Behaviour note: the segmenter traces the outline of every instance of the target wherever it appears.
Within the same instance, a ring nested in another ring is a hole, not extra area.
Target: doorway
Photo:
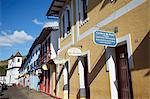
[[[67,72],[67,87],[68,89],[67,88],[68,92],[68,99],[69,99],[70,89],[69,76],[69,63],[68,60],[65,64],[65,65]]]
[[[89,82],[89,78],[88,65],[88,56],[86,55],[85,54],[82,58],[84,69],[84,73],[85,85],[86,95],[86,99],[90,99],[90,91]]]
[[[116,61],[117,59],[116,63],[116,67],[117,73],[116,77],[117,75],[118,87],[118,95],[119,99],[133,99],[132,89],[131,76],[129,68],[128,60],[127,45],[128,44],[124,44],[119,46],[118,45],[115,49],[116,53]]]

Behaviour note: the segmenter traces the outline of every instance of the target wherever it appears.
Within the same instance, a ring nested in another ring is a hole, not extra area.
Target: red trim
[[[42,91],[43,85],[42,87],[42,82],[40,85],[40,91]]]
[[[48,92],[50,95],[50,79],[48,79]]]

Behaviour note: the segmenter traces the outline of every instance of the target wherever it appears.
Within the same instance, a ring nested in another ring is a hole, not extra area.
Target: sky
[[[51,2],[51,0],[0,0],[0,60],[4,60],[9,58],[12,54],[15,54],[18,50],[24,57],[28,52],[28,51],[31,46],[33,42],[36,38],[41,32],[45,24],[51,21],[54,21],[51,19],[47,19],[46,14],[50,6]]]

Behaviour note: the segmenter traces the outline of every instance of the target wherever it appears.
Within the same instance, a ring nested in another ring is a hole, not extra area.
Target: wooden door
[[[116,47],[116,51],[117,67],[117,71],[118,87],[118,93],[119,99],[133,99],[132,95],[131,80],[130,72],[128,64],[128,60],[127,49],[127,45],[125,45],[127,44]]]

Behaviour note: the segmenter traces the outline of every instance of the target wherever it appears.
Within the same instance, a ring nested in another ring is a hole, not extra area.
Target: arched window
[[[71,9],[69,5],[64,9],[64,10],[62,14],[61,23],[61,27],[62,37],[65,38],[69,33],[70,35],[71,29]]]

